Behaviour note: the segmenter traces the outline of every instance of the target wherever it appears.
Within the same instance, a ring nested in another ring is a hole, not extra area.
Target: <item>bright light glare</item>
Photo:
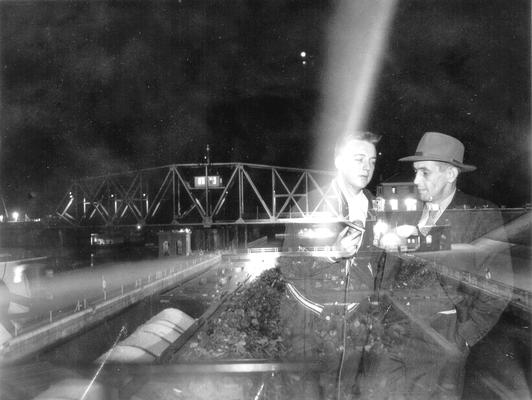
[[[398,209],[398,200],[396,199],[389,199],[389,201],[390,207],[392,211],[397,211]]]
[[[306,57],[306,52],[304,51],[303,50],[300,54],[301,57],[304,58]]]
[[[13,221],[17,222],[19,218],[19,213],[16,211],[15,210],[12,214],[12,217]]]
[[[411,236],[418,235],[417,227],[413,225],[403,225],[396,227],[395,231],[399,236],[403,238],[407,238]]]
[[[336,234],[330,229],[325,227],[318,227],[314,228],[307,228],[303,229],[298,232],[298,236],[305,238],[314,239],[323,239],[332,237]]]
[[[380,238],[380,236],[381,236],[388,232],[389,228],[389,225],[385,222],[381,220],[378,220],[375,224],[373,228],[374,234],[374,236]]]
[[[251,279],[253,279],[261,275],[265,271],[275,267],[278,254],[274,253],[249,253],[250,260],[244,263],[244,268],[245,272],[250,275]]]
[[[396,233],[392,232],[388,232],[381,238],[380,242],[380,246],[385,249],[388,250],[396,251],[402,243],[401,239]]]

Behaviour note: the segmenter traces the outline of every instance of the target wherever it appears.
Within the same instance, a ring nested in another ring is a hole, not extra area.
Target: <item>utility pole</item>
[[[205,162],[206,160],[205,167],[205,211],[208,224],[209,222],[210,224],[210,218],[209,191],[209,185],[208,166],[210,163],[210,147],[208,143],[206,146],[206,155],[204,156]]]

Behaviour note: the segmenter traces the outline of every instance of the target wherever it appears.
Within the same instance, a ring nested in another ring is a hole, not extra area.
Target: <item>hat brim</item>
[[[438,161],[447,163],[452,165],[458,168],[463,172],[468,172],[476,170],[477,168],[476,166],[464,164],[456,161],[450,161],[447,159],[435,157],[433,156],[431,157],[419,155],[410,156],[404,157],[397,161],[404,162],[429,161]]]

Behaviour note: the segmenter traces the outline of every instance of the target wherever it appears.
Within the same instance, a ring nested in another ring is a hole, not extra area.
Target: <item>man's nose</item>
[[[418,173],[416,173],[415,177],[413,182],[415,182],[413,183],[419,186],[421,178],[420,179],[420,174]]]
[[[367,160],[366,159],[363,163],[363,170],[369,171],[370,169],[370,162]]]

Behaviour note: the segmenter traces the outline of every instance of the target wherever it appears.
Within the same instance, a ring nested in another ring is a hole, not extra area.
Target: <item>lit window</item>
[[[405,198],[404,201],[405,206],[407,211],[416,211],[417,207],[417,200],[413,198]]]
[[[383,212],[385,208],[385,199],[381,197],[378,197],[372,201],[372,203],[373,209],[379,212]]]
[[[16,266],[14,269],[13,274],[14,272],[13,279],[13,283],[21,283],[23,280],[23,274],[25,267],[23,266]]]

